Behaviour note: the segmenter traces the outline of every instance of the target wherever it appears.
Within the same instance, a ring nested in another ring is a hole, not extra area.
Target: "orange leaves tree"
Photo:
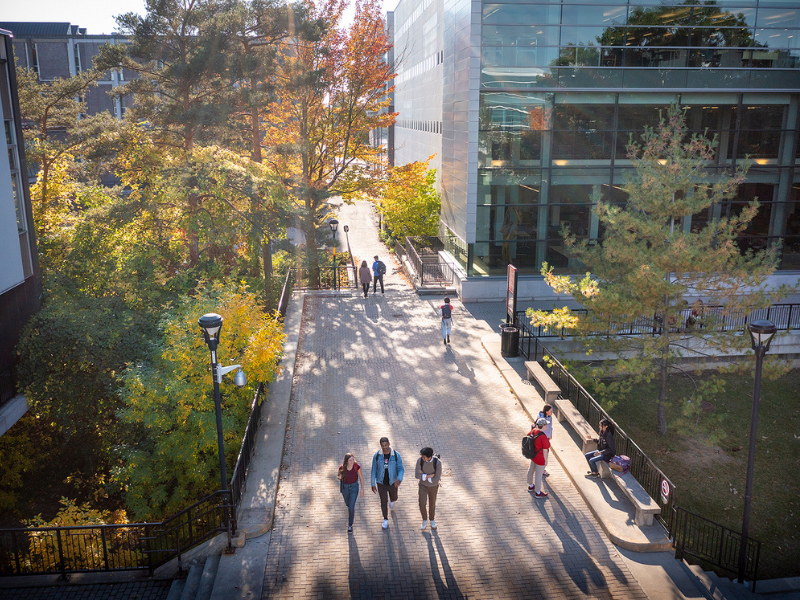
[[[354,20],[348,29],[340,28],[340,22],[346,3],[341,0],[328,0],[316,6],[307,5],[310,18],[306,27],[282,45],[280,67],[277,73],[277,100],[269,106],[265,118],[265,144],[269,150],[267,158],[294,202],[306,237],[308,266],[314,269],[318,264],[316,234],[323,218],[327,200],[339,194],[346,197],[373,186],[375,173],[381,170],[381,150],[370,144],[369,131],[392,124],[396,114],[387,112],[394,69],[384,58],[390,46],[379,4],[362,0],[356,0]]]

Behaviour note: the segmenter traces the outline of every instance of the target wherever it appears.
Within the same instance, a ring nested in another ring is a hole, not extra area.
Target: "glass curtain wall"
[[[783,239],[782,269],[800,268],[800,179],[798,175],[798,106],[800,102],[800,1],[733,0],[667,5],[653,1],[609,4],[545,1],[483,4],[481,89],[476,234],[466,265],[471,275],[503,275],[509,261],[526,273],[537,273],[545,260],[561,272],[579,272],[581,268],[565,249],[560,231],[565,223],[578,238],[597,239],[603,232],[592,210],[596,197],[623,205],[627,199],[622,187],[630,170],[627,154],[628,141],[639,138],[645,126],[657,126],[660,114],[675,100],[686,108],[689,130],[718,140],[717,155],[709,170],[729,169],[749,156],[753,163],[747,181],[733,200],[685,220],[684,228],[701,227],[716,216],[738,212],[754,196],[762,205],[758,215],[740,241],[743,248],[759,248]]]

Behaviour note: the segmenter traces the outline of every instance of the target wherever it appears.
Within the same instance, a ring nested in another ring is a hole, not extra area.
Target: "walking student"
[[[415,476],[419,481],[419,506],[422,518],[421,530],[426,530],[429,516],[431,529],[437,529],[435,517],[436,500],[439,488],[442,471],[442,464],[440,459],[433,455],[433,450],[429,446],[421,449],[419,458],[415,468]]]
[[[373,492],[379,494],[383,518],[382,529],[388,529],[388,508],[393,508],[398,496],[398,489],[403,479],[404,469],[401,457],[391,446],[388,437],[381,437],[380,442],[381,449],[373,456],[371,474],[371,488]]]
[[[374,261],[372,266],[373,274],[373,294],[377,293],[377,288],[378,282],[380,282],[381,294],[384,295],[384,283],[383,278],[386,271],[386,267],[384,263],[380,261],[378,256],[374,255]]]
[[[359,269],[359,280],[360,280],[364,296],[367,299],[369,287],[372,280],[372,275],[370,270],[367,264],[366,260],[362,260],[361,266]]]
[[[445,347],[450,341],[450,335],[452,327],[452,308],[449,297],[445,297],[444,300],[445,304],[442,305],[439,310],[441,318],[441,331]]]
[[[533,437],[534,443],[534,456],[531,461],[527,474],[528,491],[533,491],[535,497],[541,499],[547,498],[548,494],[542,491],[542,481],[550,445],[548,437],[543,431],[547,424],[546,418],[538,418],[528,435]]]
[[[552,440],[552,425],[553,409],[551,405],[544,405],[537,418],[537,421],[539,418],[543,418],[548,422],[543,431],[546,434],[549,441]],[[544,476],[548,476],[549,474],[546,469],[549,457],[549,451],[545,460],[545,465]]]
[[[364,484],[363,477],[360,465],[356,462],[353,453],[346,453],[342,465],[339,467],[337,476],[340,481],[340,491],[343,497],[345,503],[348,508],[348,532],[352,532],[355,510],[356,501],[360,491],[360,495],[363,499],[364,493]]]
[[[614,432],[613,424],[607,419],[602,419],[599,424],[600,433],[597,439],[597,450],[586,453],[585,456],[591,470],[587,472],[587,476],[596,477],[600,475],[597,464],[600,460],[608,462],[616,455],[615,443],[613,434]]]

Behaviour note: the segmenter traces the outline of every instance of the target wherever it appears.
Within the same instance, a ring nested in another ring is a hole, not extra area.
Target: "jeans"
[[[451,332],[452,326],[452,319],[444,319],[444,317],[441,321],[441,331],[443,339],[447,339]]]
[[[381,505],[382,514],[384,519],[388,519],[388,499],[393,502],[397,500],[398,495],[396,486],[392,484],[388,485],[385,485],[381,483],[377,483],[377,487]]]
[[[599,473],[598,468],[596,463],[602,460],[605,458],[603,454],[598,454],[600,455],[594,456],[596,451],[592,451],[584,455],[588,463],[590,468],[593,473]]]
[[[374,275],[373,278],[373,293],[376,293],[377,289],[378,282],[380,282],[381,293],[383,294],[384,292],[384,288],[383,275]]]
[[[348,508],[349,515],[348,516],[348,527],[353,525],[355,510],[355,506],[359,491],[359,484],[357,482],[350,484],[342,484],[341,491],[344,501]]]
[[[366,283],[362,283],[362,288],[365,299],[366,297],[367,299],[369,287],[369,282],[364,282]]]

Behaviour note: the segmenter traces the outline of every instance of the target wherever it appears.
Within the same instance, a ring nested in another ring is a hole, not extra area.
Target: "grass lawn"
[[[686,425],[679,399],[689,398],[694,387],[688,378],[676,375],[670,382],[669,398],[675,398],[666,406],[670,432],[664,437],[656,433],[656,414],[657,382],[639,389],[618,401],[609,414],[677,486],[677,504],[737,531],[741,531],[745,490],[754,374],[726,376],[726,391],[705,405],[698,426]],[[800,576],[800,437],[800,370],[796,369],[776,380],[762,380],[749,536],[762,542],[759,579],[793,576]]]

